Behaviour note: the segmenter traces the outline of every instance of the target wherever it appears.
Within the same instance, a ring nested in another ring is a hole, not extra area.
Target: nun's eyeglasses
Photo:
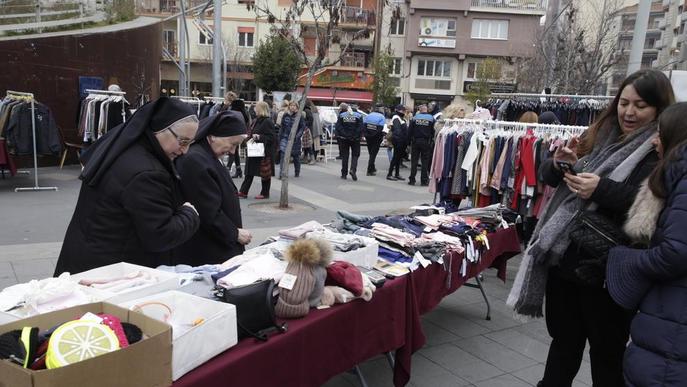
[[[181,137],[172,130],[171,126],[165,129],[169,130],[175,138],[180,146],[182,146],[182,147],[191,145],[194,141],[193,139],[189,139],[187,138]]]

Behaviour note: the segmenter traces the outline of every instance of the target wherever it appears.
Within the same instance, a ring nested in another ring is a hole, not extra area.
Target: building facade
[[[369,90],[373,77],[373,61],[375,49],[377,22],[377,8],[381,0],[346,0],[336,33],[340,41],[345,41],[358,30],[368,27],[371,31],[369,37],[355,40],[348,51],[335,66],[330,66],[316,75],[309,97],[319,104],[330,105],[342,102],[350,102],[368,104],[372,102],[372,95]],[[253,72],[253,56],[258,45],[271,34],[272,25],[263,17],[257,17],[256,11],[250,7],[255,2],[251,0],[227,0],[222,9],[222,36],[227,64],[226,81],[226,91],[236,91],[244,100],[253,101],[258,99],[261,92],[255,84]],[[191,67],[190,76],[192,96],[210,95],[212,88],[212,63],[214,18],[211,10],[203,13],[192,12],[185,18],[188,30]],[[164,21],[162,41],[165,48],[161,68],[161,94],[175,94],[178,89],[179,70],[175,62],[179,61],[179,35],[182,19],[177,17]],[[143,0],[137,7],[137,14],[166,19],[180,12],[180,0]],[[315,21],[305,15],[298,27],[303,31],[303,46],[308,56],[316,55],[317,41],[313,26]],[[266,4],[274,15],[283,15],[293,0],[268,0]],[[341,46],[336,44],[329,47],[328,56],[333,61],[341,57]],[[186,9],[205,5],[208,0],[186,0]]]
[[[500,65],[500,77],[491,81],[493,91],[507,92],[515,90],[517,81],[516,67],[518,61],[534,54],[534,45],[541,17],[545,14],[544,2],[537,0],[514,0],[507,2],[487,0],[408,0],[391,2],[385,7],[381,29],[382,33],[381,48],[389,48],[394,60],[393,74],[398,80],[399,98],[404,104],[412,106],[420,102],[437,101],[443,106],[453,102],[464,102],[464,97],[477,77],[480,64],[487,58],[494,58]]]

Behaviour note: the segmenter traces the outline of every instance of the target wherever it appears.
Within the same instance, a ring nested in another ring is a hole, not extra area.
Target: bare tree
[[[290,6],[278,15],[269,6],[270,0],[259,0],[253,5],[247,4],[255,10],[257,17],[268,21],[272,26],[272,33],[283,36],[302,60],[307,70],[304,89],[299,101],[299,111],[296,116],[285,151],[284,164],[284,173],[281,177],[282,181],[279,208],[288,208],[288,166],[295,137],[307,96],[311,86],[314,75],[324,68],[338,64],[356,40],[367,38],[372,34],[368,22],[363,22],[353,33],[345,34],[341,33],[339,26],[345,19],[345,0],[293,0]],[[315,39],[314,53],[309,53],[305,46],[304,40],[306,36]],[[335,44],[339,44],[340,52],[336,55],[329,55],[330,48]]]
[[[539,91],[546,87],[551,87],[556,93],[567,94],[593,94],[602,92],[604,81],[612,67],[621,59],[617,52],[618,40],[616,18],[621,5],[621,0],[605,0],[601,9],[595,9],[594,16],[581,21],[579,15],[579,3],[570,1],[541,31],[533,43],[537,49],[537,55],[520,63],[519,80],[520,88],[529,91]]]

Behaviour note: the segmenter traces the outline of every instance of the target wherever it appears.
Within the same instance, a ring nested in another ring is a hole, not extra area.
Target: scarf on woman
[[[533,233],[531,241],[523,256],[522,261],[506,304],[513,307],[516,314],[531,317],[541,317],[547,277],[549,268],[558,264],[570,244],[568,231],[570,222],[578,212],[584,209],[588,202],[579,198],[565,184],[561,183],[543,212],[540,220]],[[591,172],[601,177],[606,177],[617,182],[624,181],[636,167],[653,149],[652,140],[656,133],[656,127],[654,123],[636,131],[620,142],[618,130],[612,131],[602,143],[595,147],[591,154],[581,158],[575,166],[575,170]]]

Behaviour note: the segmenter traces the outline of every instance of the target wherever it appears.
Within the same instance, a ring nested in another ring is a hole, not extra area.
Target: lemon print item
[[[114,351],[120,348],[118,339],[112,329],[102,324],[92,321],[76,320],[64,324],[57,328],[51,335],[46,355],[46,365],[48,369],[52,369],[68,365]]]

